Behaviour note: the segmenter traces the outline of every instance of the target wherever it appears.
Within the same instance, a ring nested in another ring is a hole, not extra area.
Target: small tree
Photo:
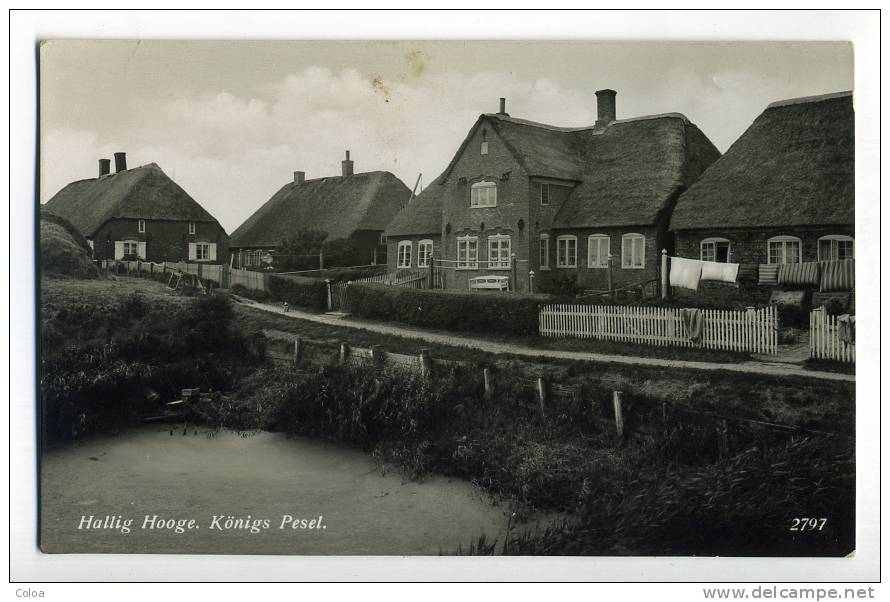
[[[354,266],[359,263],[359,249],[351,240],[347,239],[328,240],[323,244],[325,263],[325,267],[343,267]]]

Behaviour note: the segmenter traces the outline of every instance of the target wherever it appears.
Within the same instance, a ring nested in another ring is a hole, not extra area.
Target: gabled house
[[[89,242],[95,259],[142,259],[150,261],[185,261],[219,263],[225,262],[228,255],[228,236],[217,220],[154,163],[127,170],[125,153],[115,153],[116,173],[110,173],[110,159],[99,159],[99,177],[70,183],[43,205],[45,209],[68,220]]]
[[[354,164],[346,150],[346,158],[342,163],[342,175],[305,180],[305,172],[294,171],[294,180],[285,185],[233,232],[230,243],[235,266],[252,267],[263,265],[262,258],[274,252],[281,242],[299,231],[320,231],[327,235],[326,241],[345,240],[354,244],[358,253],[357,261],[361,264],[385,262],[385,246],[382,241],[383,231],[411,194],[410,189],[392,173],[384,171],[354,173]]]
[[[720,159],[680,197],[671,220],[678,256],[713,261],[766,265],[852,259],[854,254],[854,115],[851,91],[786,100],[771,103]]]
[[[720,155],[711,142],[685,117],[677,113],[616,120],[614,90],[597,91],[597,121],[592,127],[565,128],[514,118],[506,114],[504,98],[497,114],[481,114],[443,174],[394,219],[387,233],[391,270],[416,266],[426,255],[414,252],[409,263],[400,249],[414,248],[423,238],[431,241],[445,271],[446,288],[467,289],[473,277],[501,274],[513,279],[512,264],[515,253],[516,281],[510,284],[512,290],[527,291],[534,271],[534,290],[546,290],[559,277],[575,280],[580,289],[602,289],[658,280],[660,248],[672,246],[666,228],[677,197]],[[439,229],[433,229],[436,210],[439,215]]]

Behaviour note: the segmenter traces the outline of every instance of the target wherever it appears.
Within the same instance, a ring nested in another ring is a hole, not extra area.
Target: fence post
[[[298,336],[294,342],[293,360],[295,365],[299,364],[302,357],[303,350],[303,346],[302,341]]]
[[[382,365],[385,359],[384,352],[382,345],[376,344],[371,346],[371,353],[372,361],[378,365]]]
[[[669,281],[668,266],[668,258],[666,249],[662,249],[661,262],[661,298],[666,299],[668,295],[668,285]]]
[[[622,403],[623,405],[623,393],[619,391],[613,391],[613,405],[616,430],[619,437],[623,437],[624,433],[624,420]]]
[[[323,248],[321,248],[318,255],[319,259],[319,270],[324,269],[324,257]]]
[[[513,293],[518,292],[517,271],[517,257],[516,253],[512,253],[510,258],[511,262],[511,289]]]
[[[530,294],[534,294],[535,289],[534,284],[535,274],[534,270],[530,270],[529,273],[529,292]]]
[[[339,362],[341,365],[345,365],[348,359],[349,353],[349,346],[346,342],[341,342],[340,346],[339,355]]]
[[[332,312],[332,285],[330,279],[325,279],[327,298],[327,310]]]
[[[546,383],[543,378],[539,377],[537,380],[537,389],[539,405],[540,413],[543,419],[545,415],[545,408],[547,393],[547,388]]]
[[[492,378],[490,368],[485,367],[487,368],[483,368],[483,373],[484,395],[486,399],[491,399],[492,395],[493,386],[492,385]]]
[[[611,295],[612,294],[613,284],[612,259],[612,255],[610,251],[607,255],[607,288]]]
[[[419,359],[421,374],[422,378],[428,379],[431,377],[432,369],[432,362],[429,353],[429,349],[421,349],[419,355]]]
[[[427,289],[434,289],[434,255],[431,253],[427,260],[428,260],[428,276]]]

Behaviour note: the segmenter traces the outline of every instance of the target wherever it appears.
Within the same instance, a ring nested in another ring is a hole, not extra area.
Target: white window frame
[[[577,268],[577,260],[578,240],[576,235],[562,235],[557,237],[557,268],[564,268],[568,269]],[[573,247],[574,251],[571,258],[571,262],[569,262],[568,247],[568,242],[572,241],[574,243]],[[566,261],[562,262],[561,246],[565,245],[566,249],[565,257]]]
[[[730,240],[722,237],[709,237],[702,240],[700,244],[700,259],[703,261],[710,261],[717,262],[716,243],[727,243],[727,263],[731,262],[732,247]],[[714,259],[705,259],[705,245],[713,245],[713,255]]]
[[[488,208],[497,206],[497,183],[492,181],[483,181],[472,184],[470,192],[470,204],[471,208]],[[481,195],[481,191],[485,191],[485,204],[480,203],[478,197]],[[479,190],[480,194],[474,194]]]
[[[195,234],[196,232],[196,224],[193,222],[189,222],[188,229],[189,234]]]
[[[418,242],[417,267],[420,268],[425,268],[430,266],[430,262],[432,258],[434,247],[432,239],[425,239]]]
[[[403,240],[398,243],[397,252],[397,268],[402,269],[411,267],[412,257],[412,241],[408,240]],[[403,248],[408,251],[403,252]]]
[[[146,221],[143,219],[139,219],[137,222],[137,229],[139,233],[145,233],[146,231]]]
[[[793,262],[786,261],[788,243],[796,243],[798,246],[798,263],[803,263],[802,240],[798,237],[787,235],[780,235],[768,239],[766,244],[767,256],[767,263],[780,265]],[[775,243],[781,243],[780,261],[774,262],[770,250],[771,245]]]
[[[468,236],[457,237],[457,269],[467,270],[478,269],[479,240],[479,236]],[[473,254],[470,253],[471,247],[470,243],[474,243],[475,246]]]
[[[551,196],[550,183],[540,183],[539,201],[541,206],[549,206],[551,203]],[[546,203],[545,200],[545,188],[547,192],[546,195]]]
[[[550,238],[549,234],[541,234],[539,238],[539,270],[550,270],[549,262],[550,256]]]
[[[210,249],[210,243],[208,242],[200,241],[195,243],[195,261],[209,261]]]
[[[621,262],[622,269],[645,269],[646,242],[646,237],[640,233],[627,233],[622,235]],[[630,265],[625,262],[626,255],[625,251],[627,244],[631,244],[631,256]],[[633,242],[642,238],[642,254],[638,259],[637,254],[637,247]],[[639,258],[639,265],[636,264]]]
[[[138,241],[134,240],[124,240],[123,243],[123,253],[124,257],[130,256],[134,256],[138,257]]]
[[[610,245],[611,243],[609,235],[601,234],[593,234],[588,236],[588,268],[609,268]],[[596,261],[594,261],[593,253],[591,253],[596,245],[597,254]],[[605,243],[605,255],[601,254],[603,240]]]
[[[481,143],[480,150],[480,154],[483,155],[487,155],[489,151],[489,145],[488,141],[484,141]]]
[[[511,236],[502,234],[488,236],[488,269],[510,269],[511,265],[512,247]],[[504,258],[504,246],[506,246],[506,260]]]
[[[839,242],[850,242],[852,245],[851,254],[849,259],[855,258],[855,246],[854,237],[847,235],[827,235],[819,238],[817,242],[817,260],[821,261],[838,260]],[[823,241],[831,241],[831,247],[829,253],[829,257],[823,257],[821,248]]]

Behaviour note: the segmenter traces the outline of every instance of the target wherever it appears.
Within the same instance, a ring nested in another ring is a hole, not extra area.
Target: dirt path
[[[754,361],[735,363],[723,363],[666,359],[585,352],[540,349],[458,335],[433,333],[417,328],[401,325],[394,325],[353,319],[345,316],[311,313],[292,308],[285,314],[281,306],[261,303],[237,296],[243,304],[263,311],[297,319],[338,326],[345,326],[390,335],[422,340],[443,345],[472,348],[495,354],[508,354],[531,357],[547,357],[566,360],[599,362],[616,364],[733,372],[774,376],[794,376],[825,380],[855,382],[855,375],[831,372],[806,370],[797,365]]]

